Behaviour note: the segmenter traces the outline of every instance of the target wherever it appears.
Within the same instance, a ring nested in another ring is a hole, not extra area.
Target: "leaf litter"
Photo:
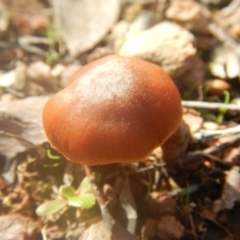
[[[237,43],[240,39],[239,14],[239,1],[187,1],[175,0],[168,4],[163,1],[112,1],[108,2],[84,1],[67,2],[61,1],[24,0],[20,1],[2,1],[0,5],[1,18],[0,23],[0,167],[0,218],[1,224],[0,239],[12,238],[12,233],[20,239],[84,239],[177,239],[239,239],[239,231],[237,227],[240,221],[239,194],[239,120],[238,92],[239,86],[239,48]],[[171,150],[172,164],[166,164],[163,149],[156,149],[146,161],[128,165],[118,164],[93,168],[95,186],[99,195],[95,196],[91,191],[92,184],[87,183],[82,166],[67,163],[66,159],[50,147],[43,132],[41,122],[41,111],[49,96],[67,85],[68,78],[82,65],[93,60],[113,53],[128,54],[146,59],[162,65],[172,76],[182,95],[184,110],[184,121],[191,134],[181,151]],[[163,32],[165,41],[151,33],[167,26],[171,30]],[[50,214],[35,214],[39,206],[46,207],[44,211]],[[144,39],[146,45],[136,44],[136,39]],[[98,207],[100,195],[103,205]],[[125,50],[131,44],[130,50]],[[226,96],[231,97],[228,102]]]

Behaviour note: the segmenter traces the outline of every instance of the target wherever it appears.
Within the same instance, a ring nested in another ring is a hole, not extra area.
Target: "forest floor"
[[[12,239],[39,240],[133,239],[146,240],[240,240],[240,81],[240,0],[215,1],[207,0],[102,0],[81,1],[49,0],[0,0],[0,240]],[[186,133],[181,138],[176,140],[176,146],[168,153],[164,153],[160,146],[146,160],[130,164],[114,164],[92,167],[91,172],[97,192],[93,194],[91,184],[86,176],[86,169],[80,164],[72,163],[51,147],[46,138],[42,127],[41,116],[43,107],[51,95],[66,87],[71,76],[82,66],[95,60],[111,54],[117,54],[138,57],[159,65],[171,76],[178,88],[182,98],[183,117]]]

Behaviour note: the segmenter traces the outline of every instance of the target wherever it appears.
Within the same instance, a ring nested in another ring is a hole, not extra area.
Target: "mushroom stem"
[[[179,158],[186,150],[192,138],[188,125],[182,120],[182,121],[179,127],[176,131],[168,140],[163,143],[161,147],[163,159],[167,164],[176,162]]]
[[[111,225],[115,222],[111,215],[112,214],[110,214],[103,197],[95,181],[95,178],[92,172],[92,171],[91,167],[84,165],[83,164],[85,173],[88,178],[92,188],[93,193],[95,196],[101,211],[102,216],[105,221]]]

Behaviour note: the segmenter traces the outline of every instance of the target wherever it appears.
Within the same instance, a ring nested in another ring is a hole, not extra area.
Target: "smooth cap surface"
[[[151,152],[155,148],[160,145],[173,134],[180,124],[182,116],[181,100],[177,89],[172,81],[164,71],[157,65],[135,58],[112,55],[95,61],[83,67],[76,73],[68,86],[50,98],[43,111],[42,117],[44,130],[50,142],[55,149],[64,155],[71,161],[88,165],[94,165],[121,162],[133,162],[144,160]]]

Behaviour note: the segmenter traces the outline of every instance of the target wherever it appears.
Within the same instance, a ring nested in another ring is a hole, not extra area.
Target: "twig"
[[[26,51],[31,53],[40,55],[45,57],[47,54],[47,52],[38,47],[33,45],[34,44],[43,44],[47,46],[48,46],[53,42],[47,38],[32,36],[21,36],[23,37],[19,37],[18,41],[19,47]]]
[[[127,175],[132,175],[138,173],[145,172],[153,169],[160,168],[166,165],[166,163],[164,162],[160,162],[162,163],[157,163],[153,165],[145,167],[139,168],[141,169],[136,170],[136,172],[132,173],[127,173]]]
[[[208,109],[217,110],[221,108],[224,108],[228,111],[240,111],[240,105],[234,104],[215,103],[211,102],[195,101],[182,101],[182,106],[184,107],[193,108],[204,109]]]
[[[182,188],[176,189],[170,192],[169,195],[174,197],[175,196],[179,196],[179,195],[183,196],[185,195],[189,195],[193,193],[198,191],[200,187],[199,185],[195,184],[192,185],[184,188]]]
[[[229,141],[222,143],[217,146],[210,147],[205,149],[201,151],[190,152],[184,156],[179,160],[180,166],[183,167],[187,166],[189,164],[196,162],[201,161],[207,157],[208,159],[212,160],[217,161],[225,165],[229,165],[220,159],[210,155],[213,155],[226,149],[240,143],[240,133],[238,136],[234,137],[232,141]]]
[[[235,52],[237,53],[238,57],[240,57],[240,49],[239,45],[225,30],[216,23],[214,22],[213,22],[208,25],[208,30],[221,42],[226,46],[230,48]]]
[[[202,151],[206,154],[210,154],[212,155],[224,150],[227,148],[231,147],[239,143],[240,141],[240,135],[239,135],[235,137],[230,141],[224,142],[217,146],[211,147],[204,150]]]
[[[233,135],[240,134],[240,125],[237,125],[237,126],[229,128],[217,130],[200,130],[199,132],[195,133],[193,138],[194,138],[195,141],[199,141],[199,140],[203,142],[207,140],[211,140],[220,138],[221,137]]]

